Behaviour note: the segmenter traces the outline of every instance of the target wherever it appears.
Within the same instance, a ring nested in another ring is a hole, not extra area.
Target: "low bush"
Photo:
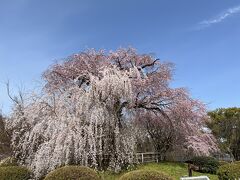
[[[219,180],[231,180],[240,179],[240,163],[230,163],[219,167],[218,171],[217,172],[217,173]]]
[[[18,166],[6,166],[4,167],[0,167],[0,180],[26,180],[30,179],[31,175],[31,173],[27,168]]]
[[[18,166],[17,161],[15,158],[11,157],[8,157],[0,161],[0,167],[13,166]]]
[[[219,161],[219,166],[225,165],[230,163],[226,161],[225,161]]]
[[[219,161],[212,157],[198,156],[199,157],[195,157],[190,160],[191,163],[194,164],[194,165],[199,167],[199,170],[198,171],[203,173],[207,173],[216,174],[217,171],[220,165]]]
[[[45,178],[45,180],[100,180],[100,178],[98,174],[92,169],[87,167],[81,166],[65,166],[60,168],[59,168],[49,173]]]
[[[172,180],[172,178],[158,171],[152,170],[134,170],[136,171],[132,171],[127,173],[120,177],[120,180]]]

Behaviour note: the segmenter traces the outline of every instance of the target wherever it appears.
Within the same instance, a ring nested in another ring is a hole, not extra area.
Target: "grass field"
[[[163,163],[151,163],[140,165],[137,166],[136,169],[155,170],[160,171],[168,175],[177,180],[178,180],[183,176],[187,176],[188,174],[187,164],[179,163],[165,162],[161,162]],[[116,180],[123,175],[127,171],[117,174],[109,172],[103,172],[101,173],[102,179],[107,180]],[[197,172],[193,172],[193,176],[207,175],[210,179],[211,180],[218,180],[217,175],[199,173]]]

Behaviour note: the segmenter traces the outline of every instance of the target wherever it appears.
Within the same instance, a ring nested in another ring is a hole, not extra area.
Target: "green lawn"
[[[138,169],[155,170],[160,171],[168,175],[177,180],[181,179],[180,178],[180,177],[188,175],[188,171],[187,166],[188,165],[181,163],[164,162],[160,163],[150,163],[142,165],[139,165],[135,168]],[[125,173],[127,172],[123,172],[119,174],[117,174],[109,172],[102,172],[101,175],[104,180],[115,180],[119,179],[119,177]],[[217,176],[216,175],[208,174],[204,174],[195,172],[194,171],[193,176],[207,175],[211,180],[218,180]]]

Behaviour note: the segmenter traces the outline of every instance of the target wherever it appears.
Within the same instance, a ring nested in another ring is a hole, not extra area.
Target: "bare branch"
[[[160,60],[161,59],[157,59],[155,60],[151,63],[143,65],[140,67],[143,69],[147,67],[153,66],[156,62]]]

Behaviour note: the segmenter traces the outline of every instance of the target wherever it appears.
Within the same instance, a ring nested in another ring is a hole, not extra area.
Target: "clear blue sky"
[[[6,94],[5,81],[10,80],[13,93],[19,87],[23,87],[27,90],[33,88],[44,70],[57,59],[63,58],[87,48],[114,50],[119,47],[133,46],[141,53],[153,53],[162,60],[170,61],[176,64],[173,86],[183,86],[188,88],[193,96],[207,103],[209,109],[220,107],[240,106],[240,1],[236,0],[183,0],[179,1],[174,0],[66,0],[0,0],[0,106],[5,113],[9,112],[11,103]]]

